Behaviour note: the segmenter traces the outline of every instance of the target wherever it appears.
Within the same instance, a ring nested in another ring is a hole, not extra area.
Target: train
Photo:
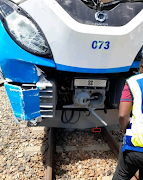
[[[143,0],[46,0],[0,0],[0,76],[4,84],[13,111],[15,122],[20,123],[27,120],[30,126],[44,126],[62,128],[85,128],[100,127],[109,125],[118,124],[118,112],[121,95],[126,79],[131,76],[138,73],[140,61],[143,55]]]

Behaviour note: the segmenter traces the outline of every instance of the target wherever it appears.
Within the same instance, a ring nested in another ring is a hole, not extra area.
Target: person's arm
[[[132,102],[120,102],[119,111],[119,116],[118,114],[119,121],[123,130],[124,134],[126,132],[126,128],[128,127],[130,120],[130,115],[132,106]]]
[[[119,121],[120,123],[124,133],[125,133],[127,127],[128,127],[130,120],[130,114],[132,106],[133,100],[128,84],[125,84],[124,88],[122,92],[122,95],[120,100],[119,113],[118,118],[119,116]]]

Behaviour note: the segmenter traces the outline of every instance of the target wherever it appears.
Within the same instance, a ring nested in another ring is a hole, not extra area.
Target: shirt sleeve
[[[133,98],[130,91],[128,84],[125,84],[124,88],[122,92],[122,96],[121,97],[120,102],[133,102]]]

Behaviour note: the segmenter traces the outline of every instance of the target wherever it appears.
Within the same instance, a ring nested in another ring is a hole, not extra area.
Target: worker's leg
[[[118,162],[115,173],[112,180],[129,180],[134,176],[136,172],[139,168],[136,166],[132,164],[131,160],[128,156],[128,152],[130,151],[126,151],[122,153],[120,152],[122,151],[120,151],[118,159]]]

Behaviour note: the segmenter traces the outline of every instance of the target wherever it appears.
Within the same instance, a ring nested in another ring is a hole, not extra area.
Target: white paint
[[[76,67],[102,69],[115,68],[129,66],[132,64],[136,55],[140,49],[143,43],[143,35],[142,31],[143,27],[143,10],[133,19],[127,24],[121,27],[103,27],[99,26],[87,25],[79,23],[72,18],[55,0],[29,0],[19,5],[27,11],[39,25],[44,33],[49,43],[52,50],[55,62],[59,64]],[[97,41],[110,41],[110,47],[108,50],[102,49],[92,49],[92,42],[96,40]]]
[[[13,82],[11,79],[7,78],[6,77],[4,82]]]
[[[10,91],[13,92],[20,92],[20,90],[12,89],[10,87]]]

